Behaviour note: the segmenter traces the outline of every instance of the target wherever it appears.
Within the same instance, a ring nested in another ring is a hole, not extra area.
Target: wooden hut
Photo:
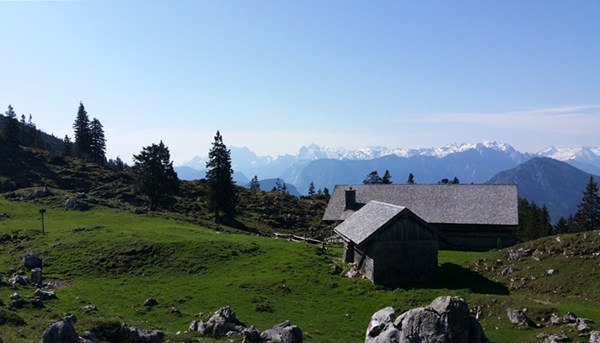
[[[439,242],[442,249],[472,250],[482,251],[514,245],[517,241],[516,230],[518,223],[518,206],[516,185],[478,185],[468,184],[448,185],[407,184],[403,185],[336,185],[323,217],[327,221],[340,221],[347,220],[368,203],[373,200],[407,208],[437,231],[445,240]]]
[[[438,237],[436,231],[430,227],[427,223],[412,212],[408,208],[371,200],[334,229],[344,240],[344,261],[355,263],[361,273],[376,284],[387,285],[399,285],[423,282],[434,280],[437,276],[438,260]]]

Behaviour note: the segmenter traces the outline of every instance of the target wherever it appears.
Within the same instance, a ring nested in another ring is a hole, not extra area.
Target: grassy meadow
[[[301,328],[307,342],[363,342],[367,323],[373,313],[384,306],[392,306],[399,312],[427,304],[439,295],[457,295],[466,299],[471,307],[481,306],[482,321],[487,337],[496,342],[538,342],[536,335],[542,332],[565,332],[577,341],[576,334],[564,331],[569,327],[526,329],[515,328],[506,318],[506,309],[512,307],[527,308],[530,316],[537,322],[554,312],[560,314],[571,311],[600,323],[600,301],[597,297],[571,293],[565,297],[551,291],[511,290],[507,279],[485,271],[475,272],[468,268],[478,261],[493,261],[502,258],[503,251],[486,253],[439,251],[440,274],[438,282],[418,287],[387,289],[358,278],[350,279],[342,276],[341,249],[333,247],[324,251],[318,246],[252,235],[222,228],[218,230],[206,228],[169,214],[136,214],[126,211],[96,206],[87,211],[69,211],[57,206],[23,201],[13,202],[0,199],[0,212],[11,216],[0,220],[0,234],[14,235],[18,238],[0,243],[0,274],[5,282],[17,270],[22,269],[21,257],[28,252],[34,252],[44,259],[44,280],[55,282],[58,299],[46,301],[44,308],[35,308],[28,304],[13,314],[0,309],[0,336],[3,342],[39,342],[43,329],[69,311],[77,316],[76,330],[79,334],[103,323],[123,322],[130,326],[164,330],[168,342],[213,342],[208,338],[200,338],[194,333],[186,333],[188,325],[200,313],[208,315],[223,306],[230,305],[241,321],[262,331],[287,319]],[[32,286],[0,286],[0,301],[7,305],[13,292],[31,297],[36,289]],[[580,287],[597,287],[588,292],[598,291],[597,280],[584,279],[590,271],[567,273],[566,269],[558,274],[569,278],[580,277]],[[41,235],[40,207],[46,207],[45,223],[46,235]],[[150,309],[143,307],[145,299],[153,297],[160,303]],[[97,306],[97,311],[86,312],[82,307],[91,304]],[[240,342],[242,338],[226,337],[217,341]],[[598,268],[598,258],[585,261]],[[24,321],[25,325],[16,325],[15,314]]]

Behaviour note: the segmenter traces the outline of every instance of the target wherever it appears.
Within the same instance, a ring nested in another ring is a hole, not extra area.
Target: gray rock
[[[89,208],[87,204],[74,198],[68,198],[63,205],[64,207],[68,209],[79,210],[85,210]]]
[[[586,332],[590,330],[591,329],[590,327],[585,321],[581,320],[578,319],[576,323],[576,329],[580,332]]]
[[[568,342],[571,340],[570,339],[567,335],[560,333],[562,334],[553,334],[549,335],[544,339],[543,343],[553,343]]]
[[[396,318],[393,323],[383,316],[383,327],[379,321],[374,325],[370,322],[365,339],[365,343],[410,343],[414,342],[445,343],[456,342],[477,343],[488,342],[481,326],[477,320],[470,315],[468,306],[464,300],[458,297],[451,297],[445,296],[436,298],[430,305],[424,308],[415,308],[403,313]],[[381,330],[371,330],[376,327],[382,327]],[[382,314],[390,314],[389,309]]]
[[[72,322],[68,320],[61,320],[49,326],[43,333],[41,341],[43,343],[80,343],[80,339],[73,326]]]
[[[261,339],[266,342],[277,343],[302,343],[303,339],[302,331],[299,327],[295,325],[291,325],[287,320],[282,323],[276,325],[272,328],[265,331],[261,334]]]
[[[39,308],[43,308],[44,306],[43,300],[39,297],[35,296],[36,297],[31,298],[30,302],[32,305],[33,306]]]
[[[25,302],[24,303],[23,299],[15,299],[14,301],[13,299],[10,306],[16,309],[20,309],[24,306]]]
[[[374,313],[369,322],[366,335],[371,337],[375,337],[379,335],[387,325],[393,321],[395,314],[395,310],[391,307],[386,307]]]
[[[600,343],[600,331],[592,331],[590,334],[589,343]]]
[[[127,328],[129,334],[129,338],[132,343],[162,343],[164,339],[164,333],[159,330],[145,330],[134,327]]]
[[[536,327],[536,325],[524,312],[524,311],[517,309],[508,309],[507,312],[508,319],[514,324],[519,326],[526,327]]]
[[[261,336],[261,332],[253,326],[248,327],[250,328],[244,328],[241,332],[243,339],[242,343],[258,343],[262,342]]]
[[[40,299],[45,301],[48,300],[57,299],[56,292],[54,291],[43,291],[43,290],[38,288],[33,295],[39,297]]]
[[[208,321],[207,325],[212,333],[217,337],[227,334],[229,331],[233,331],[238,323],[235,313],[229,306],[221,308],[214,313]]]
[[[158,305],[158,302],[153,298],[149,298],[144,302],[144,306],[146,307],[150,307]]]
[[[21,297],[20,293],[16,292],[14,293],[10,296],[11,301],[12,300],[16,300],[21,298]]]
[[[564,319],[561,317],[553,313],[550,318],[549,320],[549,324],[552,325],[561,325],[564,323]]]
[[[29,252],[22,257],[22,262],[25,267],[30,270],[34,268],[41,268],[42,266],[42,261],[35,253]]]
[[[570,323],[574,323],[577,321],[577,317],[574,313],[570,312],[566,312],[564,316],[563,317],[564,321]]]
[[[91,304],[90,305],[86,305],[80,308],[83,312],[87,313],[97,311],[97,307],[95,305]]]
[[[18,284],[21,285],[26,285],[30,283],[29,278],[28,280],[27,276],[21,275],[16,275],[14,276],[8,280],[8,283],[12,285]]]

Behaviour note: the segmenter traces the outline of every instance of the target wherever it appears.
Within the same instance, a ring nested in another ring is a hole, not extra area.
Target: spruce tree
[[[82,102],[80,102],[76,119],[73,125],[75,142],[74,143],[77,155],[81,157],[87,158],[92,156],[91,151],[91,140],[90,123],[88,115]]]
[[[315,187],[313,181],[311,181],[309,185],[308,191],[308,195],[311,196],[315,195]]]
[[[591,175],[590,178],[583,193],[582,200],[578,206],[578,210],[575,214],[574,218],[577,231],[588,231],[595,230],[600,228],[600,198],[598,194],[598,184]]]
[[[235,213],[235,208],[237,201],[235,186],[233,179],[233,171],[231,167],[231,161],[230,152],[226,147],[219,131],[217,131],[209,153],[209,159],[206,164],[207,170],[206,175],[206,179],[208,183],[209,193],[208,199],[210,208],[214,213],[215,221],[219,222],[222,213],[227,217],[232,217]]]
[[[106,158],[106,144],[105,135],[103,127],[101,123],[98,119],[94,118],[91,122],[89,127],[90,137],[90,146],[89,148],[91,157],[94,161],[98,163],[103,164]]]
[[[143,148],[139,155],[133,155],[134,164],[133,170],[136,175],[136,190],[149,197],[150,203],[150,209],[155,210],[160,207],[167,207],[172,205],[175,201],[174,197],[179,191],[179,179],[173,167],[168,148],[160,141],[159,145],[155,144]]]
[[[63,140],[63,153],[68,156],[71,156],[72,154],[72,150],[73,144],[71,141],[71,140],[68,135],[65,135],[64,139]]]
[[[385,170],[384,177],[383,175],[382,182],[380,183],[385,184],[392,184],[391,176],[389,171],[387,170]]]
[[[412,184],[416,183],[414,181],[414,175],[411,173],[409,173],[407,181],[407,184]]]

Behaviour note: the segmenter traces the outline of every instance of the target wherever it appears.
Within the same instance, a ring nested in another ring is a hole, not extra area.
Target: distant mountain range
[[[566,148],[550,147],[536,153],[520,152],[508,144],[493,142],[484,142],[475,144],[455,144],[437,148],[408,149],[377,147],[371,147],[355,150],[323,147],[313,144],[301,148],[297,155],[283,155],[275,157],[259,156],[247,148],[231,147],[232,168],[236,171],[234,178],[238,184],[246,186],[255,174],[261,181],[278,178],[295,187],[300,194],[306,194],[310,183],[314,183],[316,189],[332,188],[337,184],[360,184],[371,171],[377,171],[381,176],[388,169],[394,183],[406,183],[409,174],[413,174],[416,183],[436,183],[445,178],[450,179],[457,177],[461,183],[516,183],[519,188],[519,194],[529,200],[548,207],[554,221],[575,212],[589,175],[600,175],[600,147]],[[176,169],[182,178],[204,177],[205,157],[196,157]]]

